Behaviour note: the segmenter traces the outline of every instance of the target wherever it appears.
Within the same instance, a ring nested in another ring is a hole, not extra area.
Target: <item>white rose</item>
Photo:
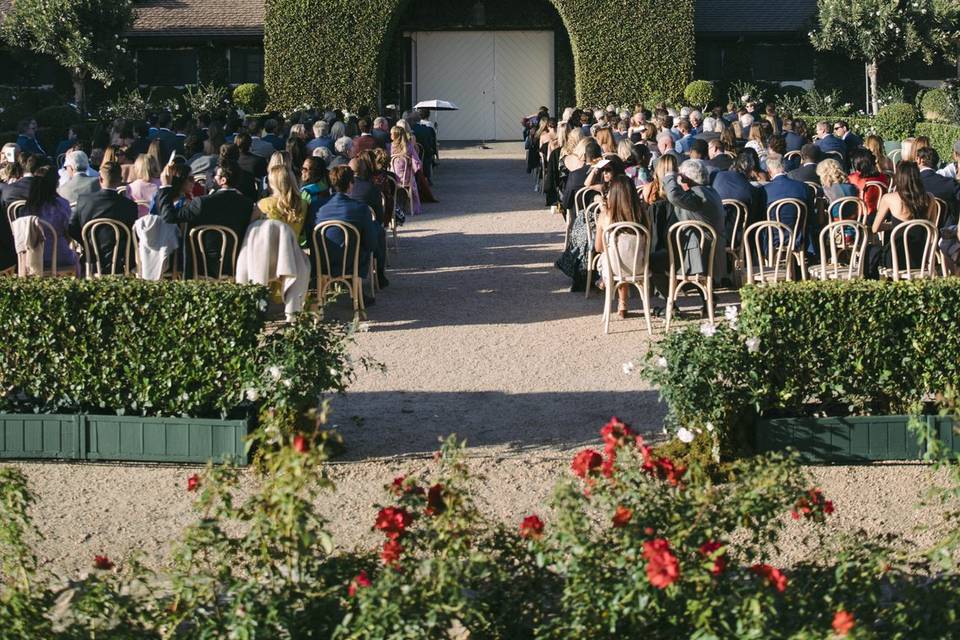
[[[656,363],[657,367],[664,369],[668,369],[668,362],[666,358],[662,356],[661,356],[656,359]]]
[[[677,436],[680,441],[685,443],[689,443],[693,441],[695,437],[695,435],[692,431],[682,427],[677,431]]]
[[[700,328],[700,333],[706,337],[712,337],[716,334],[717,328],[715,324],[709,323],[704,323]]]
[[[252,389],[247,389],[245,393],[246,397],[250,401],[255,402],[259,400],[260,396],[258,390],[251,388]]]
[[[624,374],[629,375],[633,373],[635,369],[635,364],[631,361],[632,362],[627,362],[623,363],[622,368]]]
[[[713,432],[714,430],[714,426],[711,421],[710,423],[709,421],[705,423],[705,427],[708,432]]]
[[[760,342],[759,338],[751,337],[746,340],[745,343],[749,353],[758,353],[760,346]]]
[[[281,378],[282,372],[280,368],[276,366],[271,366],[268,370],[269,375],[275,380],[279,380]]]

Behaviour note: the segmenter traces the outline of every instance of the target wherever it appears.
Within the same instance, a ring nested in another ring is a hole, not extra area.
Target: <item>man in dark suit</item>
[[[840,139],[832,134],[829,122],[822,121],[817,124],[817,139],[816,144],[824,155],[834,152],[839,153],[842,157],[842,163],[845,167],[847,152],[847,145]]]
[[[805,138],[794,131],[798,128],[793,120],[784,120],[784,136],[786,143],[787,152],[801,150],[806,143]]]
[[[252,175],[257,181],[261,181],[266,176],[268,163],[266,158],[262,157],[251,152],[252,137],[246,132],[237,134],[235,138],[235,143],[239,150],[239,158],[237,163],[242,170]]]
[[[285,142],[283,138],[277,135],[278,124],[277,120],[271,118],[266,120],[263,126],[264,135],[261,139],[265,142],[271,144],[275,150],[280,151],[284,150]]]
[[[101,165],[99,179],[100,187],[99,191],[78,196],[77,205],[71,216],[68,227],[69,236],[79,243],[83,244],[82,231],[84,226],[93,220],[102,219],[114,220],[122,223],[132,235],[132,227],[138,216],[138,208],[135,202],[116,192],[122,183],[122,172],[120,164],[115,162],[106,162]],[[104,228],[97,230],[94,238],[100,258],[100,272],[104,274],[112,273],[114,254],[116,247],[116,236],[112,230]],[[135,268],[133,255],[118,255],[116,264],[118,273],[122,272],[124,265],[129,265],[132,272]],[[120,242],[126,242],[123,237]]]
[[[165,111],[159,114],[157,122],[158,130],[156,137],[161,143],[161,150],[165,161],[173,152],[182,153],[182,140],[171,130],[172,122],[172,115]]]
[[[433,127],[423,123],[429,121],[429,110],[421,109],[416,113],[419,119],[415,116],[410,123],[412,128],[412,131],[418,143],[423,147],[424,157],[422,158],[424,174],[427,179],[431,181],[434,160],[438,154],[437,137],[436,132]]]
[[[838,120],[833,127],[835,137],[838,137],[846,146],[846,156],[852,151],[863,146],[863,140],[859,136],[851,131],[848,124],[845,120]]]
[[[820,185],[820,179],[816,172],[817,165],[822,158],[820,148],[816,145],[811,143],[803,146],[801,150],[801,165],[788,173],[788,177],[793,180],[803,182],[814,182]]]
[[[707,165],[714,168],[718,171],[725,171],[729,169],[733,163],[734,159],[726,153],[725,144],[719,139],[713,139],[708,142],[708,158]]]
[[[389,135],[390,125],[388,119],[384,117],[377,117],[373,123],[373,127],[370,132],[373,137],[377,140],[377,147],[385,149],[390,141],[390,133]]]
[[[937,151],[931,147],[923,147],[916,152],[916,160],[919,167],[921,181],[925,190],[931,195],[947,203],[947,212],[941,212],[939,223],[940,228],[957,224],[958,216],[958,205],[960,205],[960,182],[937,174],[936,170],[939,165],[940,159]]]
[[[2,194],[2,213],[6,217],[7,208],[14,202],[27,199],[29,194],[31,185],[34,179],[33,175],[36,170],[45,163],[44,157],[35,155],[28,155],[23,162],[23,173],[21,179],[9,184],[3,185]]]
[[[798,199],[806,204],[806,223],[803,229],[798,230],[797,236],[794,240],[794,247],[798,250],[805,247],[808,254],[813,252],[814,215],[813,200],[809,189],[804,183],[790,178],[784,171],[782,158],[778,156],[768,156],[767,167],[771,180],[763,186],[766,197],[768,212],[770,206],[786,199]],[[780,210],[779,221],[792,229],[796,223],[799,212],[796,206],[785,206]],[[769,220],[777,220],[771,211]]]
[[[377,139],[371,135],[371,128],[370,121],[365,118],[361,118],[358,122],[359,135],[353,138],[353,153],[355,158],[365,151],[369,151],[378,147]],[[424,146],[424,151],[426,156],[426,146]]]
[[[218,225],[229,228],[236,234],[238,243],[242,243],[247,229],[254,215],[254,202],[238,191],[238,182],[242,173],[237,165],[229,161],[221,164],[216,170],[215,181],[219,188],[209,195],[194,199],[179,208],[175,206],[180,194],[172,193],[166,171],[161,175],[161,186],[156,195],[156,209],[165,222],[173,224],[187,223],[186,237],[197,226]],[[204,244],[207,257],[207,274],[214,276],[218,274],[221,246],[220,237],[208,235]],[[235,266],[230,260],[225,260],[222,276],[234,274]],[[235,248],[227,246],[228,255]],[[193,273],[189,269],[184,273]]]
[[[383,228],[370,214],[367,204],[358,201],[348,196],[354,183],[354,172],[348,165],[342,165],[331,170],[329,176],[333,194],[328,202],[319,208],[313,222],[314,227],[325,222],[336,221],[346,222],[357,228],[360,234],[360,246],[359,267],[361,277],[368,277],[369,257],[371,253],[376,257],[379,268],[385,263],[385,256],[380,250],[386,243],[381,241],[381,236],[385,236]],[[339,270],[345,240],[341,231],[334,229],[326,231],[324,238],[333,268]]]

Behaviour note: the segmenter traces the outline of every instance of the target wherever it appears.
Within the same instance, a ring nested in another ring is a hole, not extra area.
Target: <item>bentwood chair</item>
[[[194,279],[217,281],[234,281],[239,243],[237,235],[232,229],[219,225],[201,225],[189,230],[189,243]]]
[[[811,266],[809,271],[812,278],[822,280],[844,280],[863,279],[865,271],[867,243],[869,234],[866,226],[853,220],[844,219],[829,224],[821,230],[819,237],[820,264]]]
[[[595,245],[597,220],[600,210],[600,202],[591,202],[583,211],[588,242],[586,263],[587,267],[587,277],[585,292],[585,298],[589,297],[592,286],[593,279],[593,275],[596,270],[600,255],[595,253]]]
[[[571,232],[576,218],[582,215],[588,204],[594,201],[595,197],[600,193],[599,188],[592,187],[584,187],[577,191],[574,196],[574,211],[564,210],[566,228],[565,232],[564,249],[569,245],[569,236]]]
[[[805,235],[808,214],[806,202],[798,199],[789,198],[776,201],[768,206],[766,218],[783,224],[782,216],[786,207],[794,207],[796,211],[795,219],[791,229],[790,244],[792,255],[799,267],[801,279],[807,280],[806,253],[804,245],[807,241]],[[802,238],[803,242],[798,249],[797,238]]]
[[[43,244],[39,251],[44,251],[46,243],[51,243],[51,263],[49,268],[43,267],[41,262],[41,272],[36,274],[29,274],[26,258],[26,253],[18,253],[16,270],[10,274],[20,277],[36,276],[43,277],[49,276],[54,277],[76,277],[76,271],[75,266],[61,271],[58,267],[58,235],[51,224],[37,217],[32,216],[39,225],[43,235]]]
[[[899,223],[890,234],[890,244],[892,263],[892,268],[881,267],[879,271],[882,277],[893,280],[911,280],[933,278],[936,274],[935,265],[937,260],[938,234],[936,226],[930,221],[917,219]],[[925,235],[923,250],[917,267],[913,267],[915,252],[911,252],[909,240],[910,232],[916,229]],[[901,258],[905,260],[903,264]]]
[[[692,285],[703,293],[706,303],[709,322],[714,323],[714,302],[713,289],[714,261],[717,243],[717,234],[710,226],[698,221],[682,221],[672,225],[668,231],[669,290],[666,311],[666,330],[669,331],[674,306],[681,290],[687,285]],[[705,264],[706,272],[698,274],[687,274],[686,258],[691,247],[691,240],[696,242],[702,260]]]
[[[350,223],[338,221],[328,221],[315,226],[312,235],[316,275],[317,304],[322,306],[329,291],[347,289],[351,296],[355,318],[366,318],[359,264],[361,241],[360,231]],[[343,237],[342,255],[336,261],[331,253],[326,234],[329,230],[338,231]],[[370,275],[375,278],[375,274]]]
[[[605,301],[603,318],[605,334],[609,334],[611,304],[620,285],[632,286],[638,290],[643,308],[648,334],[652,336],[650,289],[649,276],[649,258],[651,246],[651,235],[645,227],[637,223],[625,222],[611,225],[604,231],[604,258],[606,265],[604,273]],[[621,247],[621,240],[627,240],[626,247]]]
[[[395,252],[399,253],[398,227],[395,214],[395,211],[389,211],[390,219],[390,231],[393,238],[394,244],[393,248]],[[393,195],[394,209],[396,208],[396,199],[400,191],[400,187],[398,182],[393,176],[388,174],[386,177]],[[383,196],[383,202],[385,208],[387,205],[387,197]]]
[[[866,180],[861,191],[861,196],[864,201],[874,200],[879,205],[880,200],[889,190],[889,186],[883,182],[872,180]],[[875,194],[875,198],[868,198],[868,194],[872,193]],[[876,213],[875,209],[874,211],[869,211],[869,213]]]
[[[13,221],[17,218],[21,209],[26,206],[26,200],[17,200],[9,204],[7,208],[7,214],[8,222],[12,225]]]
[[[862,225],[867,225],[868,209],[865,201],[859,197],[853,196],[847,196],[836,199],[828,204],[828,223],[840,220],[853,220]]]
[[[120,275],[129,276],[131,272],[131,261],[137,261],[136,253],[132,231],[121,222],[115,220],[102,218],[92,220],[86,223],[81,230],[81,239],[86,266],[85,277],[89,279],[110,275]],[[101,246],[98,240],[103,241],[103,248],[112,247],[109,270],[105,270],[103,256],[101,256]]]
[[[742,248],[743,236],[749,214],[749,208],[747,204],[741,201],[733,199],[723,199],[722,203],[724,207],[727,223],[726,227],[729,231],[729,245],[726,250],[728,262],[731,269],[735,286],[740,287],[739,276],[743,268]]]
[[[377,276],[378,268],[378,263],[372,251],[369,257],[369,287],[371,299],[375,299],[376,291],[379,289]],[[372,220],[379,225],[374,209],[371,207],[367,207]]]
[[[792,280],[794,263],[790,242],[792,238],[790,228],[776,221],[768,220],[752,224],[744,231],[743,252],[746,268],[746,284],[762,284],[782,282]]]

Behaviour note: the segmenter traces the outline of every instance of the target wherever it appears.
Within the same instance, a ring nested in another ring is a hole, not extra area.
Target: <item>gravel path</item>
[[[399,254],[391,254],[390,284],[370,310],[369,329],[357,335],[356,351],[385,364],[387,372],[363,371],[347,396],[335,399],[333,420],[345,437],[347,452],[330,470],[339,490],[319,501],[339,548],[370,547],[377,538],[370,533],[374,503],[383,499],[383,486],[397,474],[425,468],[439,438],[454,432],[469,441],[472,466],[485,477],[477,485],[477,500],[490,515],[513,523],[531,512],[544,513],[554,480],[567,471],[571,451],[595,439],[599,427],[613,414],[647,434],[659,433],[664,413],[656,392],[622,371],[622,362],[641,356],[649,343],[640,317],[612,323],[612,335],[603,336],[598,295],[568,294],[568,282],[553,266],[563,239],[562,222],[542,206],[542,196],[533,192],[533,178],[524,173],[519,144],[494,144],[488,149],[473,147],[445,151],[435,190],[440,201],[402,227]],[[33,514],[45,537],[38,550],[45,567],[58,571],[85,568],[96,552],[120,559],[139,552],[148,566],[161,567],[169,560],[169,544],[194,516],[183,483],[194,468],[122,465],[23,464],[39,500]],[[940,525],[936,510],[914,508],[931,482],[930,471],[917,464],[859,467],[813,467],[810,472],[838,507],[837,522],[845,528],[899,534],[909,546],[929,543],[936,531],[916,532],[918,524]],[[798,541],[786,545],[787,560],[805,555]],[[257,482],[249,473],[243,483],[248,491]]]

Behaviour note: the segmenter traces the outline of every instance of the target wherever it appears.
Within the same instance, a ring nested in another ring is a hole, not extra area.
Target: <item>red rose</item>
[[[194,491],[199,487],[200,481],[198,474],[194,474],[189,476],[187,480],[187,491],[190,492]]]
[[[655,534],[655,530],[651,527],[645,527],[644,530],[644,534],[647,536],[651,536],[651,537]]]
[[[711,540],[700,546],[700,553],[708,559],[713,558],[713,566],[710,572],[715,576],[719,576],[726,568],[728,560],[726,554],[717,552],[725,547],[725,544],[719,541]]]
[[[632,518],[633,512],[632,510],[622,505],[618,505],[615,513],[612,519],[614,528],[621,528],[626,526]]]
[[[581,478],[586,478],[592,472],[601,466],[603,462],[603,458],[599,453],[592,449],[585,449],[577,454],[574,458],[571,467],[575,475]]]
[[[114,564],[107,556],[103,555],[95,555],[93,564],[95,568],[99,570],[108,571],[114,568]]]
[[[833,501],[826,500],[824,504],[823,510],[825,514],[829,515],[833,513],[834,511]]]
[[[306,453],[309,449],[309,443],[307,439],[302,435],[297,434],[293,439],[293,446],[294,450],[301,454]]]
[[[398,566],[403,547],[397,540],[389,540],[384,543],[381,555],[381,559],[386,566]]]
[[[643,546],[643,557],[648,561],[647,568],[648,579],[652,586],[659,589],[664,589],[677,580],[680,574],[679,562],[670,549],[668,541],[661,538],[651,541],[644,541]]]
[[[407,476],[398,476],[393,481],[390,488],[395,495],[399,496],[413,494],[421,495],[425,492],[421,487],[417,486],[413,480],[408,481]]]
[[[616,458],[616,454],[615,450],[608,451],[608,457],[604,459],[601,467],[601,473],[604,477],[608,478],[612,478]]]
[[[427,501],[428,505],[426,509],[427,515],[438,515],[444,512],[446,508],[445,502],[443,496],[443,486],[440,484],[436,484],[430,488],[427,494]]]
[[[751,571],[762,578],[779,593],[784,593],[788,584],[788,579],[780,570],[767,564],[756,564],[751,567]]]
[[[836,612],[832,623],[832,627],[835,633],[839,636],[846,636],[855,627],[855,617],[850,613],[842,609]]]
[[[520,534],[522,538],[531,539],[538,539],[542,536],[544,528],[544,523],[537,515],[531,515],[524,518],[520,526]]]
[[[375,522],[374,528],[383,531],[388,538],[395,540],[403,534],[407,526],[411,523],[413,518],[411,514],[402,508],[394,507],[388,507],[380,510]]]
[[[617,417],[612,417],[610,421],[601,429],[600,433],[605,444],[605,452],[608,454],[613,454],[618,447],[626,445],[629,439],[634,437],[635,435],[628,425],[622,422]]]
[[[348,593],[349,597],[354,597],[359,588],[363,588],[370,587],[372,583],[371,583],[365,570],[361,570],[358,575],[353,578],[348,588]]]

